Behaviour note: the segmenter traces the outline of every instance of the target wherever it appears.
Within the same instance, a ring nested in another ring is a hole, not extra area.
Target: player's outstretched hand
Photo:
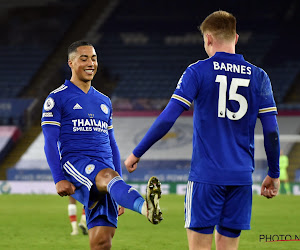
[[[139,163],[140,158],[137,158],[132,152],[129,157],[128,155],[128,157],[124,162],[125,165],[128,172],[130,173],[136,170],[137,166],[138,161]]]
[[[261,189],[261,195],[266,197],[267,198],[272,198],[278,194],[280,185],[280,181],[279,178],[271,178],[271,177],[267,175],[262,184]]]
[[[70,182],[66,180],[62,180],[56,183],[56,188],[57,192],[61,197],[66,196],[67,196],[71,195],[75,193],[75,189],[76,189],[74,185]]]

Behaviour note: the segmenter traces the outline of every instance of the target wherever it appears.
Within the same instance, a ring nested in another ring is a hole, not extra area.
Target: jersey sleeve
[[[140,158],[152,145],[163,137],[171,128],[177,119],[181,114],[184,110],[184,107],[178,103],[174,102],[170,101],[166,107],[151,126],[144,137],[133,151],[133,153],[136,157]]]
[[[112,118],[113,114],[112,104],[109,98],[109,111],[110,109],[109,115],[108,126],[108,130],[112,130],[113,128]]]
[[[182,106],[183,106],[185,110],[189,109],[193,101],[197,95],[198,94],[197,81],[196,75],[191,67],[188,67],[182,75],[178,82],[177,86],[172,96],[171,97],[171,101],[174,101],[178,103]]]
[[[260,120],[261,120],[262,126],[263,127],[264,143],[265,150],[269,167],[268,174],[271,178],[278,178],[280,173],[279,161],[280,153],[280,145],[279,134],[279,130],[277,122],[276,115],[270,115],[266,116],[262,116]]]
[[[110,142],[113,158],[113,163],[115,167],[115,171],[117,171],[122,178],[122,174],[121,159],[120,152],[116,141],[115,139],[113,126],[112,117],[112,113],[113,113],[112,109],[112,105],[110,99],[109,100],[109,107],[110,111],[108,125],[108,131]]]
[[[266,115],[277,115],[277,109],[273,94],[271,83],[271,82],[267,74],[263,70],[262,74],[263,74],[261,87],[259,91],[259,97],[260,101],[259,106],[259,112],[258,117],[262,117]]]
[[[57,144],[60,132],[60,128],[57,126],[43,126],[42,128],[44,136],[45,143],[44,148],[44,150],[48,164],[50,168],[55,184],[60,181],[65,179],[65,177],[62,170],[60,166],[60,156]]]
[[[54,94],[50,94],[46,99],[43,106],[42,116],[41,123],[42,126],[48,125],[55,126],[61,126],[61,114],[62,112],[60,107],[59,98]]]
[[[55,94],[51,93],[46,99],[43,107],[41,123],[43,131],[45,142],[44,150],[47,160],[49,166],[55,183],[65,179],[64,175],[60,167],[60,156],[57,144],[59,139],[61,120],[61,109],[59,103],[59,98],[57,98]]]

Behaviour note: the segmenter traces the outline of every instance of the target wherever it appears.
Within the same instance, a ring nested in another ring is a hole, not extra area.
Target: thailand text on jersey
[[[111,102],[109,98],[92,87],[89,89],[88,93],[85,93],[70,81],[66,80],[64,84],[49,94],[44,104],[42,118],[42,126],[59,126],[61,130],[59,141],[62,158],[69,156],[85,156],[97,159],[107,159],[112,157],[112,153],[109,140],[108,130],[112,128],[112,109]]]
[[[214,56],[208,59],[197,62],[189,66],[183,74],[178,83],[177,87],[172,96],[171,101],[176,101],[188,109],[194,100],[194,119],[193,150],[190,175],[189,180],[214,184],[235,185],[247,185],[252,183],[252,173],[254,169],[254,130],[257,118],[264,115],[277,114],[277,111],[269,78],[263,70],[245,61],[242,55],[236,54],[230,54],[223,52],[217,52]]]

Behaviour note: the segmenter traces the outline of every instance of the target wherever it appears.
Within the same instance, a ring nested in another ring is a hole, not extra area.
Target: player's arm
[[[136,168],[140,157],[156,142],[162,138],[171,128],[177,119],[185,109],[183,106],[176,102],[171,99],[167,106],[163,111],[157,118],[141,141],[133,151],[133,152],[124,162],[126,167],[129,172],[133,172]]]
[[[115,167],[115,171],[117,171],[122,178],[122,172],[121,163],[120,152],[115,139],[113,128],[112,128],[108,130],[110,142],[111,150],[112,148],[113,159],[113,163]]]
[[[65,179],[65,177],[62,170],[60,166],[60,157],[57,144],[59,137],[60,131],[60,127],[51,125],[43,125],[42,128],[45,140],[45,142],[44,149],[48,164],[50,168],[56,187],[57,192],[60,196],[64,196],[74,194],[75,190],[75,186]]]
[[[278,194],[280,182],[279,181],[280,170],[279,165],[280,148],[279,135],[279,131],[277,122],[276,115],[268,115],[260,117],[263,129],[264,141],[264,145],[267,157],[268,164],[269,168],[267,176],[263,182],[261,190],[262,195],[268,198],[272,198]]]
[[[133,172],[137,167],[137,163],[142,155],[156,142],[162,138],[171,128],[177,119],[181,114],[185,110],[189,109],[199,90],[198,81],[194,70],[189,66],[182,75],[178,82],[177,86],[172,96],[170,101],[166,107],[153,124],[137,147],[134,149],[132,154],[126,159],[125,164],[126,167],[129,172]]]
[[[47,161],[51,171],[55,184],[60,181],[65,179],[65,177],[61,169],[60,164],[60,157],[57,144],[58,142],[59,137],[60,129],[58,126],[44,125],[42,128],[44,136],[45,142],[44,149]]]

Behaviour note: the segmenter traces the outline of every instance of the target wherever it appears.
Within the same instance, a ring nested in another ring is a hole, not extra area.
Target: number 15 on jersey
[[[248,108],[248,103],[246,99],[243,95],[237,93],[238,86],[239,87],[248,87],[250,82],[250,79],[235,78],[232,78],[230,85],[229,92],[229,96],[228,101],[233,100],[238,102],[239,104],[239,108],[237,112],[233,112],[228,109],[226,103],[227,105],[226,95],[228,82],[227,81],[227,76],[223,75],[217,75],[215,81],[220,84],[219,85],[219,91],[218,112],[218,117],[223,118],[227,117],[228,119],[233,120],[238,120],[242,118],[246,113]]]

